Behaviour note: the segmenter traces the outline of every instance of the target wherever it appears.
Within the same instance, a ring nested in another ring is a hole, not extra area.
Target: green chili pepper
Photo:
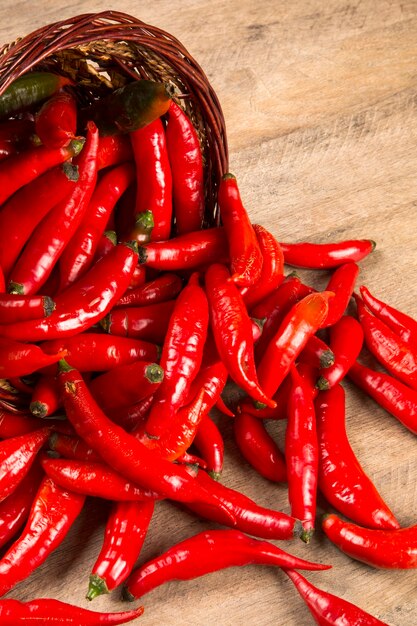
[[[4,92],[0,97],[0,119],[9,115],[27,108],[48,98],[58,91],[65,85],[73,83],[69,78],[57,74],[46,72],[32,72],[23,75],[14,81]]]

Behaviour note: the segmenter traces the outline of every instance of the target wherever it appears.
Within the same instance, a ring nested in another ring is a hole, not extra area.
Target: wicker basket
[[[218,215],[216,199],[219,180],[228,169],[228,153],[224,119],[218,99],[202,69],[179,41],[168,33],[126,14],[114,11],[105,12],[84,14],[43,27],[10,44],[6,44],[0,51],[0,94],[19,76],[31,70],[52,70],[68,76],[77,83],[76,93],[81,103],[86,104],[133,80],[144,78],[171,83],[179,97],[178,101],[190,117],[200,137],[205,169],[206,209],[206,225],[217,223]]]

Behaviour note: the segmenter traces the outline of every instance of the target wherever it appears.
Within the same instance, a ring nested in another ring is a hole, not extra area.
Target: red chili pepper
[[[42,420],[33,418],[26,415],[22,415],[11,413],[0,406],[0,439],[8,439],[27,434],[45,427],[45,423]],[[48,426],[52,428],[57,426],[57,420],[48,420]],[[61,425],[65,425],[63,421]]]
[[[411,389],[406,385],[395,378],[388,375],[382,372],[376,371],[356,362],[350,369],[348,373],[349,378],[360,388],[370,396],[381,406],[395,417],[407,428],[413,433],[417,435],[417,392]]]
[[[0,141],[5,142],[9,142],[13,144],[21,144],[22,142],[26,143],[34,132],[34,123],[32,119],[10,119],[2,122],[0,125]]]
[[[9,197],[22,187],[35,179],[48,170],[75,156],[82,150],[83,144],[81,140],[73,140],[68,146],[57,149],[49,149],[45,147],[36,147],[12,156],[0,164],[0,205],[4,203]]]
[[[45,102],[36,116],[35,123],[36,133],[44,145],[49,149],[60,148],[69,144],[71,140],[75,138],[77,126],[77,104],[75,99],[69,92],[61,92]]]
[[[145,267],[141,265],[137,265],[133,274],[131,280],[127,289],[127,293],[130,290],[134,290],[141,286],[145,284],[147,277],[147,273]]]
[[[388,626],[388,625],[351,603],[339,597],[324,591],[314,586],[304,577],[300,573],[293,570],[284,570],[287,575],[292,581],[297,590],[309,609],[314,619],[319,626]]]
[[[204,216],[204,193],[203,164],[200,143],[197,133],[191,121],[184,111],[172,100],[168,112],[168,123],[166,129],[166,142],[172,173],[172,188],[176,229],[177,235],[201,229]]]
[[[196,397],[200,389],[204,388],[205,393],[202,406],[202,412],[207,413],[216,405],[218,407],[220,396],[226,384],[228,376],[227,371],[217,352],[212,335],[209,333],[204,349],[202,363],[200,369],[191,386],[188,401]]]
[[[176,298],[183,288],[183,283],[180,277],[175,274],[168,273],[154,279],[154,280],[147,282],[135,289],[130,290],[123,295],[116,304],[115,307],[139,306],[143,306],[162,302]]]
[[[108,222],[109,216],[118,200],[132,181],[134,176],[134,166],[130,163],[125,163],[111,170],[103,175],[95,188],[83,219],[81,223],[60,258],[60,285],[61,291],[77,280],[91,267],[100,238],[104,231]]]
[[[154,510],[154,502],[119,502],[114,504],[107,521],[103,545],[99,555],[93,567],[90,577],[87,599],[92,600],[101,594],[108,593],[125,581],[130,574],[140,554]]]
[[[153,451],[148,449],[134,437],[115,424],[101,411],[89,392],[87,386],[78,372],[70,367],[63,361],[59,377],[66,412],[78,435],[90,446],[113,468],[127,478],[149,489],[155,490],[162,495],[178,501],[201,501],[223,509],[227,517],[231,516],[219,502],[218,498],[214,497],[203,488],[187,473],[186,469],[159,458]]]
[[[40,486],[30,511],[29,518],[21,535],[1,558],[0,563],[0,595],[4,595],[19,582],[31,574],[36,568],[42,564],[50,553],[58,547],[83,507],[85,497],[61,489],[50,478],[44,478]]]
[[[359,320],[362,326],[364,332],[365,342],[370,351],[389,372],[402,381],[417,391],[417,351],[410,347],[393,331],[382,321],[369,313],[361,299],[355,295],[356,302]]]
[[[7,141],[0,139],[0,162],[6,160],[13,155],[15,155],[18,151],[16,144],[13,143],[9,141]]]
[[[322,328],[331,326],[338,322],[345,312],[354,289],[357,277],[359,273],[359,268],[356,263],[350,262],[342,265],[335,270],[326,287],[326,291],[334,292],[335,296],[329,303],[329,311],[327,317],[321,326]]]
[[[16,535],[25,522],[29,513],[34,498],[39,486],[42,475],[39,466],[35,464],[18,486],[0,505],[0,547],[2,547]]]
[[[9,339],[0,338],[0,377],[5,378],[18,377],[30,374],[41,368],[57,362],[67,354],[65,350],[51,355],[45,354],[39,346],[30,344],[25,344]],[[3,326],[4,330],[15,326]],[[33,322],[21,322],[21,324],[31,323]]]
[[[58,387],[55,376],[41,375],[37,382],[33,391],[29,408],[31,413],[35,416],[40,418],[44,418],[54,414],[58,410],[61,405],[58,389]]]
[[[154,226],[151,237],[153,241],[165,240],[169,239],[171,229],[172,207],[172,178],[168,155],[164,128],[161,119],[157,119],[146,126],[135,131],[130,134],[136,168],[136,175],[138,182],[135,212],[138,218],[144,211],[151,211],[154,219]]]
[[[360,292],[365,303],[368,308],[373,314],[387,325],[392,330],[399,335],[404,342],[417,349],[417,321],[406,314],[391,306],[373,296],[365,286],[360,286]]]
[[[258,407],[258,404],[255,405],[249,398],[244,398],[239,404],[238,411],[249,413],[259,419],[283,420],[287,418],[287,405],[292,384],[290,375],[288,374],[283,381],[273,396],[273,400],[277,403],[275,408],[265,407]]]
[[[5,278],[3,270],[0,265],[0,293],[2,294],[6,291]]]
[[[286,472],[285,460],[274,440],[267,431],[262,421],[248,413],[240,412],[233,421],[235,440],[240,451],[244,457],[260,475],[269,480],[276,482],[286,482],[287,479]]]
[[[116,501],[151,500],[162,499],[161,495],[154,491],[142,487],[127,480],[120,474],[110,468],[102,462],[82,461],[72,459],[50,458],[44,457],[41,462],[43,468],[48,477],[62,488],[74,493]]]
[[[94,378],[89,385],[90,391],[97,402],[105,412],[115,409],[132,405],[157,392],[164,378],[164,371],[162,367],[156,363],[142,360],[138,360],[133,363],[118,366]]]
[[[213,264],[208,269],[205,276],[207,297],[209,302],[211,322],[211,326],[219,355],[224,363],[232,379],[255,400],[263,402],[269,406],[274,406],[274,402],[270,399],[259,384],[255,367],[254,352],[251,322],[242,299],[236,286],[230,282],[230,274],[226,267],[220,264]]]
[[[249,310],[258,304],[277,289],[284,279],[283,273],[284,257],[280,245],[272,234],[262,226],[254,223],[253,227],[262,255],[262,270],[258,281],[252,286],[241,291],[243,297],[246,305]]]
[[[261,275],[263,258],[260,246],[246,210],[242,203],[236,179],[233,174],[227,173],[223,177],[218,190],[218,199],[221,219],[227,236],[230,257],[231,275],[230,280],[242,287],[251,287],[260,279]]]
[[[8,379],[8,381],[13,388],[22,394],[28,395],[31,396],[34,388],[32,384],[28,384],[21,378],[17,377],[13,377]]]
[[[270,565],[286,568],[294,568],[314,570],[328,570],[329,566],[309,562],[289,554],[269,542],[251,538],[238,530],[228,530],[212,530],[199,533],[175,545],[158,557],[146,563],[134,571],[128,580],[125,595],[126,599],[133,600],[142,596],[158,586],[172,580],[188,580],[229,567],[251,564]]]
[[[88,128],[86,145],[81,154],[79,165],[79,178],[70,195],[59,203],[54,208],[36,229],[12,271],[10,275],[9,292],[23,294],[33,294],[45,283],[59,258],[80,224],[85,213],[96,183],[97,169],[98,129],[91,123]]]
[[[328,313],[328,300],[333,296],[332,292],[321,292],[308,295],[294,305],[286,315],[277,332],[268,346],[259,363],[258,370],[258,380],[267,395],[273,396],[288,373],[292,364],[305,346],[308,340],[318,329]]]
[[[145,423],[153,402],[153,397],[152,395],[129,407],[118,408],[112,411],[107,411],[107,416],[116,424],[124,428],[127,432],[131,432],[135,429],[139,429],[143,427]]]
[[[139,307],[123,307],[113,310],[101,321],[101,325],[109,334],[127,338],[138,339],[159,344],[163,343],[168,329],[169,321],[175,306],[175,300],[170,300],[165,302]]]
[[[369,528],[400,528],[393,514],[383,500],[372,482],[365,473],[354,453],[348,440],[345,427],[345,394],[342,386],[336,385],[330,390],[319,394],[315,402],[317,423],[317,430],[319,445],[319,488],[329,503],[338,511],[352,520]]]
[[[32,624],[36,625],[56,622],[60,624],[72,624],[76,626],[98,626],[123,624],[136,619],[144,612],[142,607],[129,611],[114,613],[101,613],[80,608],[73,605],[56,600],[43,598],[24,603],[16,600],[8,599],[0,601],[0,618],[3,626],[17,626],[21,624],[27,626]]]
[[[314,405],[309,385],[300,375],[294,365],[291,369],[292,386],[289,398],[288,413],[288,420],[285,439],[285,455],[287,467],[288,487],[288,494],[291,507],[291,514],[302,521],[303,527],[302,539],[308,544],[314,532],[318,473],[318,446]]]
[[[330,328],[330,347],[335,357],[335,361],[333,365],[327,368],[320,370],[320,375],[316,384],[317,388],[321,390],[328,390],[340,382],[346,375],[350,368],[355,362],[362,348],[364,335],[362,328],[355,318],[347,315],[341,318],[335,325]]]
[[[10,294],[0,294],[0,324],[12,323],[41,318],[50,316],[55,308],[55,304],[49,296],[22,296]]]
[[[0,336],[15,338],[25,341],[39,341],[47,339],[59,339],[72,336],[86,330],[105,317],[127,287],[137,262],[137,253],[130,244],[120,244],[92,268],[72,286],[55,298],[56,310],[49,317],[39,321],[30,321],[0,326]]]
[[[98,241],[95,253],[92,264],[94,264],[109,253],[117,244],[117,236],[115,230],[106,230],[101,236]]]
[[[178,296],[171,316],[162,350],[160,364],[164,372],[164,379],[156,392],[153,406],[146,424],[146,436],[152,439],[160,437],[165,434],[170,422],[178,409],[186,403],[192,381],[196,377],[201,365],[204,347],[207,337],[209,314],[207,298],[205,293],[198,283],[198,275],[193,274],[187,285]]]
[[[87,446],[83,440],[75,436],[68,436],[54,431],[49,438],[48,443],[50,450],[67,459],[88,462],[101,462],[101,459],[97,453],[91,448]]]
[[[200,469],[204,470],[208,470],[207,463],[203,459],[195,455],[185,452],[181,456],[177,458],[176,462],[179,463],[189,465],[193,465]]]
[[[326,343],[325,343],[315,335],[312,335],[307,342],[305,346],[300,354],[299,358],[301,362],[306,362],[318,368],[326,369],[332,366],[335,361],[335,356],[333,352]]]
[[[140,262],[148,267],[162,271],[176,271],[190,269],[192,270],[204,265],[228,259],[227,242],[226,235],[223,228],[212,228],[185,234],[166,241],[155,241],[139,247],[139,254]]]
[[[214,421],[206,414],[204,418],[200,423],[193,442],[195,446],[207,464],[209,473],[212,478],[219,480],[223,469],[224,453],[224,443],[222,435]]]
[[[48,341],[42,343],[42,349],[48,354],[61,352],[65,348],[67,352],[66,360],[73,367],[82,372],[95,371],[93,372],[105,371],[140,360],[155,361],[159,359],[158,349],[156,345],[140,340],[102,334],[85,332],[68,338]]]
[[[119,135],[107,136],[100,136],[97,157],[97,166],[99,170],[107,167],[119,165],[119,164],[133,159],[133,153],[131,144],[128,137],[125,135],[117,134]]]
[[[417,525],[391,530],[365,528],[356,524],[344,521],[334,514],[324,516],[322,527],[328,538],[343,552],[353,558],[376,568],[399,569],[417,568]]]
[[[326,244],[304,243],[284,243],[280,242],[284,255],[284,263],[294,266],[315,269],[326,269],[336,267],[351,261],[357,262],[363,259],[375,249],[376,243],[371,240],[349,240]]]

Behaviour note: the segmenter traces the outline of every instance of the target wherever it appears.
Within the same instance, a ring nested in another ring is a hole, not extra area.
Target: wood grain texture
[[[131,13],[176,35],[205,69],[223,104],[231,151],[230,168],[238,177],[243,198],[253,220],[267,226],[280,240],[321,242],[347,238],[371,238],[377,241],[377,250],[361,264],[360,282],[390,303],[417,317],[416,141],[417,137],[417,5],[414,1],[302,0],[293,3],[277,0],[254,3],[250,0],[185,0],[181,3],[161,0],[145,3],[121,0],[117,3],[39,0],[36,4],[4,0],[0,7],[0,41],[5,42],[48,22],[84,12],[114,8]],[[180,626],[235,626],[242,624],[299,626],[313,622],[285,575],[271,568],[253,566],[242,569],[237,568],[188,583],[172,583],[144,597],[145,615],[137,621],[144,626],[163,626],[174,622]],[[353,448],[403,526],[417,522],[417,439],[348,383],[348,433]],[[333,564],[332,571],[308,575],[312,582],[357,604],[393,626],[417,625],[416,571],[376,571],[344,556],[319,533],[309,547],[295,541],[283,546],[298,555]],[[106,510],[102,503],[90,502],[62,547],[30,578],[9,595],[22,599],[51,596],[86,606],[85,595],[90,567],[99,549]],[[232,439],[230,422],[219,420],[228,447],[223,482],[241,490],[264,505],[289,511],[285,486],[275,486],[256,476],[240,457]],[[210,526],[167,503],[160,503],[141,557],[141,562],[191,534]],[[93,610],[119,609],[124,605],[117,594],[93,601]],[[317,288],[325,285],[329,274],[303,273]],[[283,424],[273,427],[282,446]]]

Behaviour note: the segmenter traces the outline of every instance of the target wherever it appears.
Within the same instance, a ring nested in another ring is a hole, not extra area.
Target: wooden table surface
[[[68,0],[28,2],[3,0],[0,7],[0,39],[3,43],[49,22],[83,12],[117,8],[174,33],[200,62],[217,92],[226,118],[231,154],[231,169],[239,178],[242,195],[253,221],[267,226],[280,240],[323,242],[347,238],[371,238],[377,241],[376,251],[361,264],[360,281],[388,302],[417,317],[416,147],[417,137],[417,3],[412,1],[304,0],[289,3],[282,0],[199,0],[138,2],[122,0],[112,5],[96,0]],[[144,597],[145,615],[137,622],[145,626],[164,626],[174,622],[180,626],[235,626],[242,624],[299,626],[312,623],[309,613],[283,573],[270,567],[233,568],[192,582],[169,584]],[[404,527],[416,522],[417,496],[416,438],[369,399],[347,384],[348,410],[347,425],[350,442],[362,463]],[[416,571],[377,571],[343,556],[319,531],[309,547],[295,541],[281,545],[300,556],[334,564],[331,571],[308,575],[314,583],[359,605],[392,626],[417,625]],[[17,598],[53,597],[86,606],[84,598],[90,566],[99,550],[106,510],[98,503],[90,503],[63,544],[42,567],[10,595]],[[231,437],[231,424],[225,419],[220,421],[227,448],[223,482],[239,489],[262,504],[289,512],[286,488],[263,481],[240,457]],[[211,526],[166,503],[159,504],[141,556],[141,562],[191,534]],[[124,608],[118,593],[95,600],[91,609],[108,610]],[[302,274],[316,286],[326,285],[327,273]],[[274,431],[282,446],[282,425]]]

